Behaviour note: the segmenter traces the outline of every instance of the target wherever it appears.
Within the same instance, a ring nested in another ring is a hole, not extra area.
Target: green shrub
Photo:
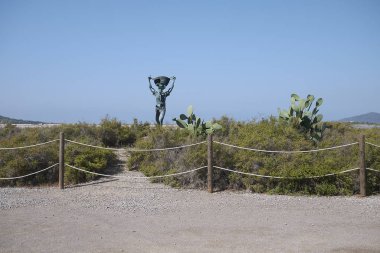
[[[338,194],[338,190],[336,186],[333,184],[325,183],[321,183],[323,184],[318,184],[315,186],[316,194],[321,195],[334,195]]]
[[[120,129],[119,136],[120,134],[119,138],[118,143],[119,141],[119,146],[130,146],[134,144],[136,142],[137,138],[137,134],[131,128],[127,126],[124,126]]]
[[[304,154],[283,154],[263,153],[231,148],[214,143],[214,165],[244,172],[274,176],[293,177],[297,179],[272,179],[241,175],[214,168],[214,188],[218,190],[231,189],[281,194],[353,195],[359,192],[358,175],[357,171],[335,176],[316,179],[300,179],[305,177],[322,175],[358,167],[358,145],[333,150]],[[224,127],[214,134],[214,140],[239,146],[270,150],[307,150],[333,146],[348,143],[357,142],[359,134],[365,134],[367,141],[380,145],[380,129],[356,129],[345,123],[328,123],[322,141],[316,143],[290,125],[273,118],[260,121],[241,122],[225,117],[215,121]],[[127,163],[130,169],[142,171],[146,176],[161,175],[186,171],[207,165],[207,145],[203,144],[196,146],[166,151],[148,152],[132,152]],[[138,149],[164,148],[184,145],[206,140],[203,136],[196,137],[183,129],[168,127],[153,128],[147,123],[140,123],[136,120],[131,127],[121,125],[118,121],[109,119],[103,123],[103,127],[117,130],[117,139],[116,146],[131,146]],[[65,132],[65,138],[94,145],[106,145],[102,136],[102,127],[83,123],[42,128],[19,129],[9,125],[0,130],[0,147],[9,147],[22,146],[49,141],[58,138],[60,132]],[[23,175],[40,170],[58,162],[58,141],[50,144],[29,149],[13,150],[0,150],[0,177],[10,177]],[[108,170],[116,159],[114,152],[84,147],[71,143],[66,144],[66,163],[91,171],[107,174],[115,172]],[[152,180],[154,182],[162,182],[174,187],[193,188],[207,188],[207,168],[195,172],[178,176]],[[8,181],[0,180],[0,186],[56,184],[58,179],[58,169],[56,168],[27,178]],[[380,149],[366,144],[366,167],[380,170]],[[66,168],[65,172],[66,182],[75,183],[83,182],[97,178],[92,175]],[[380,193],[380,173],[368,171],[368,194]]]
[[[285,177],[293,177],[297,179],[272,179],[241,175],[216,169],[214,169],[215,190],[232,189],[246,189],[256,192],[264,192],[282,194],[350,195],[358,193],[357,171],[344,174],[337,176],[314,179],[300,179],[307,177],[324,175],[358,167],[358,145],[332,150],[313,153],[285,154],[263,153],[237,149],[224,146],[214,143],[214,165],[249,173]],[[337,123],[329,123],[324,133],[324,139],[316,143],[301,132],[289,125],[279,121],[274,117],[258,122],[237,122],[224,116],[221,120],[215,120],[224,128],[219,132],[215,133],[214,140],[244,147],[251,147],[268,150],[309,150],[356,142],[360,133],[366,134],[368,139],[380,144],[380,129],[360,130],[352,128],[349,124]],[[141,170],[145,166],[152,166],[164,173],[170,170],[180,172],[207,165],[207,149],[206,144],[194,147],[173,151],[132,154],[129,164],[132,168]],[[157,148],[175,146],[196,142],[203,139],[192,138],[187,132],[180,129],[152,129],[144,139],[137,140],[136,147],[143,148]],[[205,188],[207,184],[207,174],[205,169],[200,171],[173,178],[168,178],[165,182],[169,184],[173,181],[175,185],[179,184],[183,187]],[[376,169],[380,169],[380,150],[367,147],[367,166]],[[374,193],[379,192],[379,175],[368,172],[369,192]]]
[[[145,137],[150,127],[149,123],[139,123],[135,118],[134,123],[130,128],[128,125],[122,125],[122,123],[115,118],[110,119],[107,115],[106,117],[102,119],[100,124],[99,131],[99,136],[104,146],[108,147],[112,147],[131,146],[137,141],[137,139]]]
[[[205,145],[200,145],[193,147],[166,151],[150,152],[132,152],[128,162],[129,168],[142,171],[146,176],[155,175],[160,175],[171,174],[168,172],[181,172],[203,166],[207,163],[207,149]],[[192,136],[186,131],[176,128],[175,129],[169,128],[157,127],[155,128],[150,128],[146,136],[136,141],[135,148],[140,149],[165,148],[170,147],[179,146],[196,142],[201,141],[202,139]],[[155,182],[163,182],[169,185],[188,187],[192,185],[195,187],[204,187],[205,170],[189,174],[173,177],[168,177],[163,180],[152,180]],[[188,150],[192,150],[195,152],[188,152]]]
[[[111,146],[113,147],[118,145],[119,139],[120,134],[122,126],[121,122],[116,119],[117,118],[110,119],[107,114],[107,116],[103,119],[101,120],[100,127],[100,138],[102,142],[106,147],[110,147]]]
[[[9,126],[0,129],[0,147],[14,147],[31,145],[48,141],[59,138],[59,132],[65,132],[65,138],[99,146],[100,142],[97,138],[98,134],[98,130],[96,126],[83,123],[77,124],[66,124],[55,127],[29,128],[22,129]],[[31,148],[14,150],[0,150],[0,177],[15,177],[24,175],[35,172],[48,167],[58,162],[58,141],[45,145]],[[105,170],[115,159],[113,152],[84,148],[75,144],[66,144],[66,163],[86,169],[99,172]],[[41,173],[21,179],[11,180],[0,180],[0,186],[20,186],[27,185],[56,184],[58,180],[58,167]],[[82,182],[87,180],[91,180],[95,177],[76,172],[73,172],[72,169],[66,168],[65,172],[66,182],[69,183]]]
[[[115,163],[116,159],[116,155],[112,151],[88,148],[77,147],[73,146],[66,147],[66,163],[67,163],[76,167],[90,171],[104,174],[104,171]],[[98,177],[98,176],[73,169],[69,167],[65,167],[65,181],[69,184],[76,184],[93,180]]]

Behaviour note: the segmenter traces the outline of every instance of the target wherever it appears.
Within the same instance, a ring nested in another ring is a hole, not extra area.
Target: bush
[[[113,119],[109,119],[108,115],[103,119],[101,120],[100,127],[100,138],[103,144],[107,147],[113,147],[118,145],[119,144],[119,140],[121,129],[122,127],[121,122],[114,118]]]
[[[67,163],[76,167],[84,169],[92,172],[103,173],[108,168],[114,164],[116,160],[116,155],[112,151],[106,150],[95,149],[87,148],[80,148],[73,146],[69,146],[66,150],[66,159]],[[93,180],[97,178],[98,176],[80,171],[67,167],[65,169],[65,182],[72,184],[76,184]]]
[[[283,177],[290,177],[296,179],[271,179],[242,175],[214,169],[215,190],[232,189],[246,189],[255,192],[264,192],[280,194],[291,194],[346,195],[356,194],[359,190],[356,171],[332,177],[326,177],[315,179],[299,179],[306,177],[324,175],[358,167],[358,145],[332,150],[313,153],[287,154],[262,153],[236,149],[219,145],[214,143],[214,165],[244,172]],[[307,150],[333,146],[348,143],[356,142],[360,132],[365,133],[368,139],[380,144],[380,129],[360,130],[352,128],[349,124],[337,123],[329,123],[325,131],[324,139],[320,142],[316,143],[288,124],[284,124],[273,117],[259,122],[239,122],[223,117],[218,123],[223,125],[223,130],[215,134],[214,139],[223,142],[239,146],[270,150]],[[133,153],[129,162],[130,167],[145,172],[145,167],[157,169],[156,173],[165,174],[170,170],[180,172],[207,165],[207,145],[202,145],[175,151],[144,153]],[[137,141],[135,147],[144,148],[154,148],[176,146],[199,141],[205,139],[193,138],[186,132],[176,129],[152,129],[145,138]],[[183,187],[205,188],[207,183],[206,169],[181,176],[168,178],[165,182]],[[367,166],[376,169],[380,169],[380,150],[367,148]],[[380,177],[374,173],[368,173],[369,193],[379,192]]]
[[[338,190],[336,186],[332,184],[324,183],[323,183],[315,186],[316,193],[319,195],[336,195],[338,192]]]
[[[49,141],[58,138],[60,132],[65,132],[65,138],[99,146],[100,142],[97,138],[98,134],[98,130],[96,126],[83,123],[77,124],[67,124],[55,127],[30,128],[20,129],[10,125],[0,129],[0,147],[8,147],[25,146]],[[0,177],[14,177],[28,174],[48,167],[58,162],[58,142],[54,142],[47,145],[25,149],[11,150],[0,150]],[[82,147],[75,144],[66,144],[66,162],[72,165],[99,172],[106,170],[115,161],[115,155],[109,151],[91,149]],[[35,175],[20,179],[12,180],[0,180],[0,186],[18,186],[48,184],[56,184],[58,180],[58,167]],[[92,180],[94,177],[89,174],[83,175],[84,173],[75,172],[67,167],[65,171],[66,182],[71,183],[83,182],[87,180]]]
[[[151,152],[132,152],[128,163],[129,169],[139,170],[148,176],[153,176],[162,175],[186,171],[192,169],[203,166],[207,163],[207,149],[205,145],[196,146],[188,148],[165,151]],[[193,136],[192,136],[186,131],[176,128],[167,128],[159,127],[149,129],[146,137],[137,140],[135,147],[139,149],[165,148],[189,144],[202,140]],[[152,180],[155,182],[163,182],[169,185],[188,187],[205,187],[206,170],[201,170],[194,173],[173,177],[169,177],[162,180]],[[188,150],[192,150],[195,152],[188,152]]]
[[[107,115],[105,118],[101,120],[99,131],[99,136],[104,146],[108,147],[112,147],[131,146],[135,143],[138,138],[143,138],[147,133],[150,127],[149,123],[139,123],[135,118],[134,123],[130,128],[128,125],[122,125],[122,123],[115,118],[110,119]]]
[[[241,175],[225,171],[214,169],[215,190],[231,189],[281,194],[353,195],[359,192],[358,175],[356,171],[337,176],[314,179],[300,179],[304,177],[328,174],[358,167],[358,145],[339,149],[314,153],[288,154],[261,153],[227,147],[214,143],[214,165],[244,172],[274,176],[293,177],[297,179],[272,179]],[[19,129],[9,125],[0,130],[0,147],[24,146],[47,141],[58,138],[60,132],[65,132],[65,138],[94,145],[106,145],[102,137],[111,135],[102,135],[104,129],[110,129],[116,133],[116,146],[133,146],[139,149],[164,148],[184,145],[206,140],[204,137],[195,137],[182,129],[169,127],[152,127],[147,123],[139,123],[136,119],[132,126],[124,126],[115,119],[103,121],[103,127],[83,123],[62,125],[57,127]],[[380,129],[354,129],[349,124],[339,123],[328,123],[322,142],[315,143],[302,133],[288,125],[280,122],[275,117],[260,121],[240,122],[223,116],[218,122],[224,128],[213,135],[215,140],[239,146],[271,150],[308,150],[356,142],[360,133],[365,134],[368,142],[380,144]],[[168,151],[148,152],[132,152],[127,164],[131,170],[139,170],[148,176],[162,175],[186,171],[207,165],[207,145],[201,145]],[[58,162],[58,141],[51,144],[28,149],[0,151],[0,177],[10,177],[23,175],[40,170]],[[69,142],[66,147],[66,160],[69,164],[96,172],[110,174],[108,170],[117,158],[112,152],[84,147]],[[207,188],[207,170],[203,169],[195,172],[174,177],[152,180],[154,182],[162,182],[174,187],[193,188]],[[8,181],[0,180],[0,186],[56,184],[58,179],[58,169],[56,168],[27,178]],[[366,144],[366,167],[380,170],[380,149]],[[92,180],[96,177],[66,167],[65,176],[67,183],[77,183]],[[380,193],[380,173],[368,171],[368,194]],[[110,141],[108,145],[115,144]]]
[[[136,141],[137,140],[137,136],[136,132],[134,132],[131,128],[127,126],[123,126],[120,130],[119,134],[120,136],[118,141],[120,146],[129,146],[133,145]]]

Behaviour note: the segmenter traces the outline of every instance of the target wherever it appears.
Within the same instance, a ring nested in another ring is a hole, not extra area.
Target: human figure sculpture
[[[166,99],[170,94],[174,87],[174,85],[176,78],[174,76],[170,78],[164,76],[160,76],[153,79],[150,75],[148,78],[149,83],[149,87],[152,93],[156,98],[156,107],[155,111],[156,113],[156,117],[155,117],[157,125],[158,125],[162,126],[166,111]],[[159,91],[155,90],[152,86],[151,82],[152,78]],[[167,85],[169,84],[170,80],[172,80],[172,84],[170,88],[166,91],[164,91]]]

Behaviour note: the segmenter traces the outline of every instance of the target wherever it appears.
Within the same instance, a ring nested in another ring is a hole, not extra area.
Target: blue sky
[[[336,120],[346,117],[369,112],[380,112],[380,1],[358,0],[322,0],[282,1],[278,0],[248,1],[112,1],[49,0],[39,1],[0,0],[0,115],[17,118],[55,122],[97,122],[107,114],[124,122],[131,122],[133,118],[154,122],[155,99],[149,91],[147,77],[164,75],[177,77],[176,86],[167,101],[166,123],[184,111],[192,103],[196,114],[206,119],[225,115],[240,120],[248,120],[277,114],[277,108],[288,108],[291,93],[295,92],[302,96],[312,94],[325,100],[321,110],[326,120]]]

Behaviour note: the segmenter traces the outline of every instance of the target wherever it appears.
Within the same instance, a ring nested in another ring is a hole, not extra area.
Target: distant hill
[[[369,113],[360,115],[352,117],[346,118],[340,120],[338,121],[345,122],[350,122],[361,123],[380,124],[380,113],[371,112]]]
[[[27,120],[15,119],[7,117],[1,116],[0,114],[0,124],[5,124],[9,123],[14,124],[42,124],[45,122],[33,121]]]

